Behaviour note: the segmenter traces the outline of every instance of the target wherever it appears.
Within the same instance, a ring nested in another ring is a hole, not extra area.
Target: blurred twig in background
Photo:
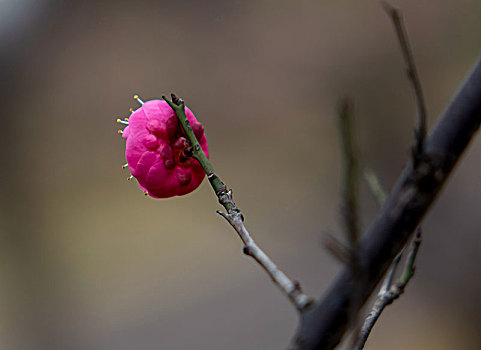
[[[364,169],[363,176],[364,174],[364,179],[368,185],[372,193],[378,202],[381,206],[385,203],[387,196],[381,185],[381,184],[378,178],[374,172],[369,169]]]
[[[355,280],[355,284],[359,285],[363,283],[363,276],[362,267],[359,260],[358,241],[359,243],[359,201],[358,197],[359,179],[359,165],[357,145],[355,139],[356,134],[353,116],[353,104],[352,100],[348,98],[344,98],[340,103],[338,114],[339,131],[342,151],[343,177],[342,199],[341,210],[343,218],[343,222],[346,239],[346,244],[332,236],[328,236],[325,242],[325,246],[330,253],[350,268]],[[362,299],[358,292],[360,290],[353,288],[350,302],[352,311],[349,317],[350,328],[354,329],[353,336],[353,344],[357,343],[357,329],[358,319],[355,305],[358,305]]]
[[[354,126],[352,111],[353,107],[353,101],[345,97],[340,103],[338,113],[339,130],[341,143],[343,162],[343,181],[341,209],[346,237],[345,243],[331,235],[327,236],[324,244],[331,254],[340,261],[350,266],[357,276],[360,268],[357,256],[357,246],[359,238],[358,192],[359,182],[359,169]]]
[[[363,273],[359,258],[358,244],[359,238],[359,202],[358,198],[359,178],[359,167],[357,145],[355,139],[356,134],[353,117],[353,102],[346,98],[341,103],[339,114],[339,125],[341,141],[343,161],[344,167],[343,172],[344,182],[342,196],[342,211],[348,243],[348,265],[351,269],[356,285],[361,285],[363,282]],[[356,310],[360,304],[362,299],[358,289],[353,289],[350,303],[352,312],[350,312],[349,320],[350,326],[353,330],[353,343],[357,342],[357,329],[358,319]]]

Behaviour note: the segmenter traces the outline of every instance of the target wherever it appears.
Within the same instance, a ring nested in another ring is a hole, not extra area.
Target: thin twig
[[[419,247],[422,241],[422,235],[420,227],[416,233],[416,235],[410,244],[409,251],[404,270],[398,282],[393,285],[391,283],[384,283],[372,307],[371,311],[367,317],[360,333],[360,338],[356,348],[358,350],[362,350],[376,322],[385,308],[402,295],[406,286],[414,274],[415,270],[415,262]],[[396,266],[397,268],[397,263],[392,266],[390,273],[391,282]],[[397,257],[400,258],[401,254]]]
[[[381,1],[382,5],[387,13],[391,18],[393,24],[399,41],[405,62],[407,66],[407,74],[412,85],[416,99],[418,118],[418,122],[415,131],[415,137],[416,141],[413,149],[414,161],[417,162],[424,152],[424,147],[426,135],[426,108],[419,76],[416,67],[408,37],[407,32],[404,25],[401,11],[385,1]]]
[[[185,113],[185,106],[184,101],[171,93],[172,101],[168,100],[165,96],[161,97],[166,101],[176,114],[183,129],[192,146],[192,157],[196,159],[201,165],[206,173],[209,180],[221,205],[224,207],[227,213],[216,211],[228,221],[237,233],[244,244],[243,253],[252,257],[268,274],[276,286],[283,292],[299,311],[302,311],[314,301],[302,292],[299,282],[292,280],[284,273],[277,266],[264,251],[262,251],[250,235],[244,225],[244,218],[242,214],[235,204],[232,197],[232,191],[228,190],[226,186],[216,174],[213,167],[203,151],[193,131]]]
[[[300,285],[298,281],[292,280],[282,271],[278,267],[270,258],[256,243],[249,234],[244,225],[242,219],[242,214],[238,213],[226,213],[219,211],[216,212],[227,220],[238,234],[244,244],[243,253],[252,257],[268,274],[273,281],[296,307],[300,311],[302,311],[313,302],[312,298],[307,296],[303,293]]]
[[[339,112],[339,126],[340,130],[344,169],[343,207],[342,210],[346,227],[346,231],[349,243],[351,247],[356,247],[359,235],[358,195],[358,187],[359,177],[357,149],[355,139],[355,135],[352,111],[352,101],[348,99],[344,99],[341,104]]]

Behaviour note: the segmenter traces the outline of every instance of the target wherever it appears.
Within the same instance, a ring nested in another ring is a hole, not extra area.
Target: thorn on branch
[[[216,210],[216,213],[220,215],[226,219],[227,221],[227,214],[219,210]]]
[[[177,105],[180,106],[182,103],[183,105],[183,100],[175,95],[174,93],[171,93],[172,102]]]

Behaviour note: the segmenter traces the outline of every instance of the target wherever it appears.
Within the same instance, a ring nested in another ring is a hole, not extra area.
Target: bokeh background
[[[298,321],[294,310],[259,267],[241,253],[241,243],[231,228],[214,212],[219,206],[207,182],[187,196],[164,200],[146,199],[134,181],[127,182],[128,170],[122,170],[124,142],[118,135],[115,119],[137,105],[131,96],[135,93],[148,100],[173,91],[182,96],[205,126],[214,166],[225,182],[234,189],[235,200],[245,214],[247,228],[288,275],[300,280],[307,294],[321,296],[342,266],[322,247],[325,234],[342,235],[340,207],[340,159],[335,106],[343,95],[353,97],[363,163],[377,172],[387,190],[391,187],[408,158],[415,115],[413,99],[391,23],[377,1],[268,1],[107,1],[1,0],[0,5],[0,158],[0,348],[5,349],[116,349],[285,349]],[[481,141],[475,139],[425,221],[425,236],[418,262],[418,270],[405,295],[385,312],[367,344],[369,349],[475,349],[481,347],[481,224]],[[429,107],[429,125],[433,125],[481,51],[481,2],[473,0],[416,0],[393,2],[403,9]],[[376,214],[377,205],[364,184],[362,188],[362,225],[365,229]]]

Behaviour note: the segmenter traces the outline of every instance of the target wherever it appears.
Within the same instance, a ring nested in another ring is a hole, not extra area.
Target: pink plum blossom
[[[137,180],[141,189],[147,194],[155,198],[168,198],[174,196],[184,195],[193,191],[200,185],[204,178],[205,173],[198,161],[188,156],[191,146],[184,133],[175,114],[165,100],[151,100],[142,104],[141,108],[134,111],[128,120],[128,125],[124,130],[122,135],[126,140],[126,149],[125,154],[128,166],[132,174]],[[209,157],[208,147],[203,127],[196,119],[193,113],[186,106],[185,111],[195,135],[207,157]]]

